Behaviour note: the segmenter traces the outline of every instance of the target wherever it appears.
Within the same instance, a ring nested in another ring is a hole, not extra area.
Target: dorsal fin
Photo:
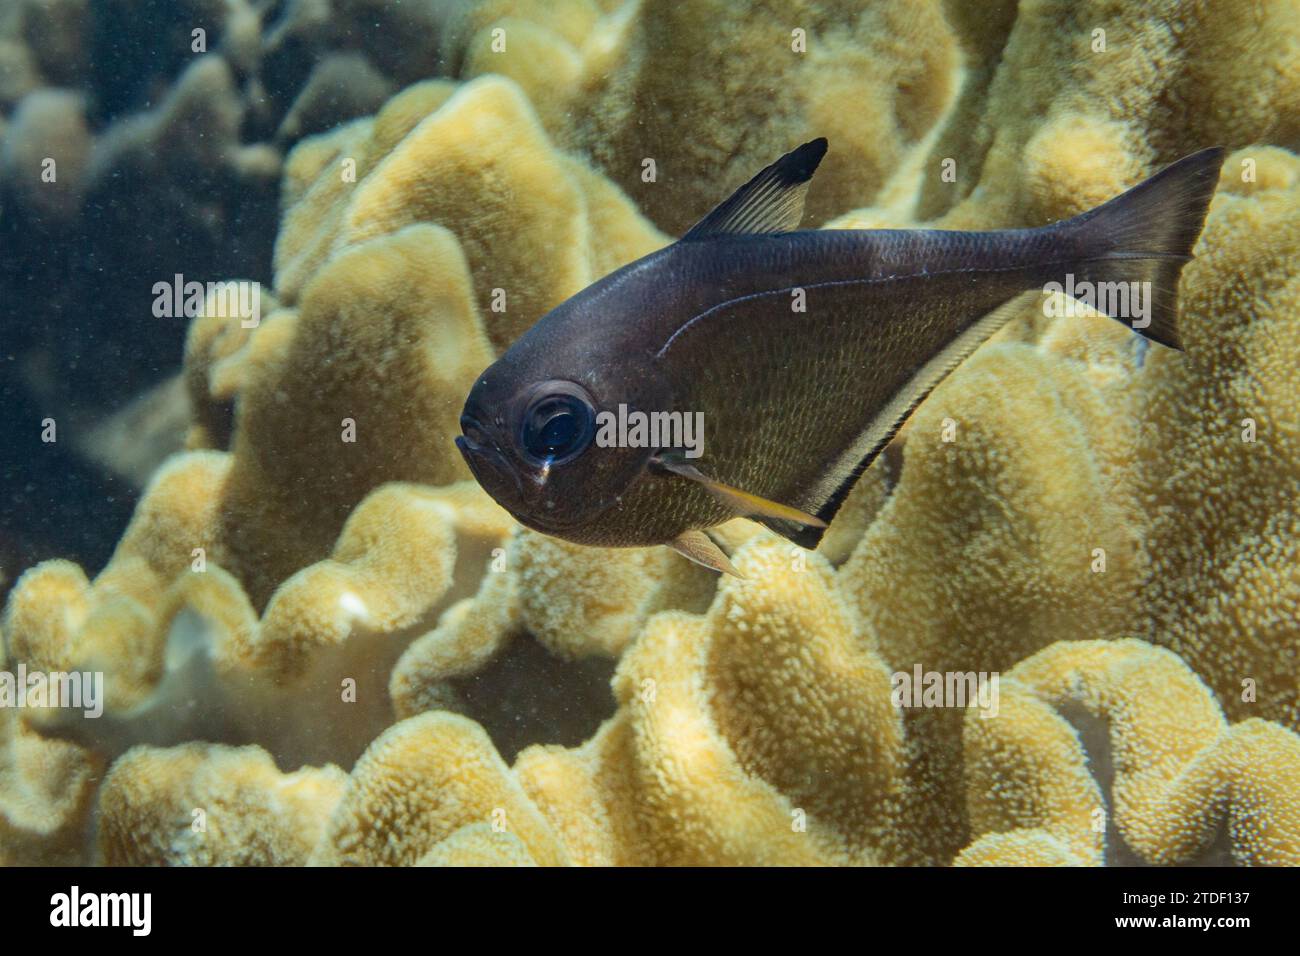
[[[793,150],[762,170],[730,197],[715,208],[682,237],[683,242],[725,235],[758,234],[789,232],[797,229],[803,216],[804,198],[808,183],[826,152],[828,144],[826,138],[817,138]]]

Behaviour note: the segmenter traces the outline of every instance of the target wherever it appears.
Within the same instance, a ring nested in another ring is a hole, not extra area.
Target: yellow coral
[[[319,864],[358,865],[408,865],[416,863],[465,826],[481,824],[515,835],[539,865],[559,865],[568,861],[564,849],[546,821],[527,798],[478,724],[458,716],[436,712],[403,721],[382,734],[359,760],[311,862]]]
[[[95,781],[103,769],[103,762],[95,753],[67,741],[45,739],[25,721],[23,712],[13,708],[14,701],[6,701],[0,712],[0,866],[33,866],[72,865],[82,861],[81,837],[94,799]],[[0,674],[13,675],[5,647],[4,632],[0,630]]]
[[[201,313],[192,320],[187,332],[183,376],[192,421],[185,445],[191,449],[227,447],[233,416],[232,401],[242,383],[240,358],[245,351],[252,335],[251,318],[235,322],[209,297]],[[258,312],[269,322],[278,309],[274,297],[259,291]]]
[[[478,518],[484,541],[495,541],[506,529],[504,514],[473,488],[461,484],[451,493],[389,483],[369,495],[351,513],[330,558],[307,567],[281,585],[267,609],[254,641],[229,645],[223,650],[239,659],[226,661],[227,665],[259,670],[282,682],[301,676],[309,661],[319,662],[319,647],[343,645],[357,630],[385,636],[413,625],[453,588],[457,559],[465,560],[467,574],[477,573],[483,562],[483,551],[471,549],[469,557],[458,554],[456,529]],[[354,655],[370,660],[381,648],[353,649]]]
[[[44,738],[30,726],[19,711],[6,707],[0,709],[0,866],[73,865],[81,862],[81,844],[103,762],[95,753],[70,742]]]
[[[1034,346],[1009,340],[986,347],[934,393],[909,426],[902,479],[841,574],[841,587],[880,638],[883,654],[893,666],[998,671],[1051,642],[1064,639],[1140,636],[1174,648],[1207,680],[1231,717],[1259,714],[1296,726],[1297,686],[1291,659],[1300,611],[1300,580],[1294,575],[1299,451],[1294,405],[1281,396],[1298,392],[1293,364],[1275,358],[1298,353],[1288,293],[1236,292],[1232,275],[1254,275],[1264,288],[1294,289],[1290,266],[1300,255],[1295,229],[1297,161],[1279,150],[1248,150],[1228,158],[1223,187],[1248,195],[1216,199],[1200,246],[1182,284],[1184,354],[1152,352],[1140,368],[1114,324],[1099,319],[1027,320],[1013,336],[1039,340]],[[908,722],[933,766],[926,812],[945,806],[946,853],[963,840],[963,808],[952,801],[960,760],[953,717],[936,713]],[[1260,183],[1237,185],[1243,160],[1254,157]],[[1246,416],[1257,422],[1264,439],[1242,442]]]
[[[573,862],[585,866],[611,866],[644,865],[649,862],[646,845],[649,838],[643,815],[639,811],[639,790],[636,783],[635,754],[630,715],[623,709],[580,747],[569,749],[554,745],[539,745],[525,749],[518,757],[513,770],[525,791],[553,826]]]
[[[1121,7],[1104,0],[1083,0],[1077,3],[1003,4],[993,12],[953,9],[953,19],[969,61],[967,82],[956,108],[926,159],[917,212],[925,220],[941,216],[949,228],[982,228],[1041,224],[1071,214],[1108,191],[1137,181],[1143,173],[1208,144],[1294,143],[1300,133],[1300,76],[1293,50],[1300,37],[1300,20],[1287,0],[1253,0],[1247,17],[1236,0],[1186,4],[1171,0]],[[1227,48],[1248,58],[1222,62]],[[945,161],[956,175],[943,176]]]
[[[1130,480],[1151,518],[1146,540],[1151,566],[1144,593],[1151,639],[1176,651],[1206,680],[1232,719],[1261,716],[1300,730],[1300,674],[1294,664],[1300,617],[1300,386],[1300,277],[1300,159],[1281,150],[1249,148],[1229,156],[1215,207],[1181,288],[1186,356],[1153,356],[1137,414],[1143,425]],[[1246,170],[1254,170],[1258,181],[1242,182]]]
[[[745,545],[735,559],[746,580],[727,579],[704,618],[673,611],[655,617],[622,662],[615,683],[621,714],[577,753],[553,749],[533,749],[520,756],[519,772],[527,790],[554,819],[574,858],[582,862],[695,863],[733,864],[886,862],[896,858],[895,815],[901,785],[901,724],[890,702],[887,672],[835,594],[831,573],[821,558],[792,555],[790,545],[769,538]]]
[[[1150,864],[1187,864],[1209,848],[1225,818],[1232,855],[1238,864],[1298,865],[1300,856],[1300,736],[1257,718],[1229,728],[1207,688],[1176,655],[1141,641],[1114,642],[1088,641],[1056,644],[1019,664],[1006,675],[999,716],[989,720],[973,714],[966,718],[966,783],[973,831],[993,834],[962,855],[966,862],[1023,862],[1022,854],[1054,845],[1073,859],[1100,862],[1104,851],[1113,859],[1126,847]],[[1108,726],[1109,748],[1097,737],[1086,753],[1077,733],[1059,714],[1072,706]],[[1088,770],[1089,757],[1094,768],[1113,769],[1108,805]],[[1113,814],[1114,831],[1124,846],[1105,846],[1103,835]],[[1005,834],[1024,830],[1022,838],[1008,839]]]
[[[491,550],[504,542],[509,520],[474,484],[464,483],[441,489],[385,484],[354,510],[330,558],[309,566],[285,583],[260,619],[238,579],[217,562],[222,550],[209,529],[189,525],[195,506],[221,499],[219,492],[186,499],[196,480],[221,482],[227,457],[207,451],[178,458],[157,480],[140,507],[117,557],[92,585],[71,562],[47,562],[23,575],[9,598],[5,619],[14,655],[35,670],[104,670],[107,707],[118,749],[136,740],[168,742],[203,727],[261,742],[289,761],[352,760],[392,718],[387,694],[388,670],[417,631],[473,587]],[[97,731],[64,711],[40,715],[41,723],[58,723],[81,739],[94,740]],[[167,543],[186,562],[182,568],[168,567]],[[211,544],[209,555],[196,554],[184,537]],[[329,719],[330,734],[319,731],[322,717]],[[207,622],[196,630],[192,614]],[[176,695],[190,699],[180,707]]]
[[[452,232],[463,250],[473,290],[493,346],[501,350],[551,307],[588,285],[611,267],[650,252],[665,241],[616,190],[600,182],[553,148],[518,87],[498,76],[468,83],[442,102],[443,86],[405,92],[376,118],[370,142],[363,127],[330,137],[341,142],[335,162],[321,165],[316,181],[286,215],[286,230],[277,249],[277,290],[293,301],[300,283],[325,260],[358,243],[396,232],[413,223],[437,223]],[[349,185],[337,163],[339,156],[357,160],[355,186]],[[407,133],[416,105],[436,107]]]
[[[490,824],[479,823],[464,826],[445,839],[438,843],[416,862],[417,866],[487,867],[506,866],[538,866],[526,845],[515,835],[504,830],[494,830]]]
[[[477,31],[464,44],[462,74],[501,73],[521,84],[558,141],[581,152],[628,193],[662,229],[679,235],[753,172],[801,142],[825,134],[833,145],[809,197],[809,218],[818,222],[848,207],[863,205],[892,177],[909,149],[923,140],[948,109],[956,93],[958,50],[938,1],[861,4],[840,0],[824,2],[673,2],[661,0],[622,5],[597,19],[588,0],[556,4],[483,4],[468,16]]]
[[[1137,589],[1137,531],[1115,499],[1116,472],[1106,467],[1125,441],[1110,419],[1111,406],[1124,400],[1129,384],[1121,378],[1095,387],[1082,366],[1041,354],[1034,346],[1009,344],[985,349],[935,392],[909,426],[902,479],[842,570],[841,588],[879,636],[886,660],[907,670],[917,661],[934,670],[1001,669],[1050,641],[1072,637],[1122,636],[1131,624]],[[904,579],[909,587],[901,594],[896,583]]]
[[[431,709],[456,709],[457,694],[448,682],[480,671],[500,652],[512,635],[515,608],[512,579],[503,573],[489,573],[475,598],[462,600],[444,613],[435,629],[415,640],[394,667],[388,689],[398,718],[410,717]]]
[[[312,281],[302,299],[291,336],[276,332],[280,353],[251,375],[240,393],[231,471],[222,502],[220,529],[225,565],[241,579],[258,607],[288,575],[327,553],[352,508],[372,489],[386,481],[418,481],[438,485],[468,476],[450,441],[456,431],[462,393],[490,356],[478,325],[459,248],[449,234],[435,226],[417,225],[340,254]],[[298,483],[311,474],[312,494],[304,495]]]
[[[1093,375],[1087,366],[1018,342],[987,346],[934,392],[909,425],[901,479],[839,573],[840,590],[880,641],[880,654],[893,669],[909,672],[919,663],[925,671],[999,671],[1056,640],[1127,636],[1134,629],[1141,569],[1140,526],[1116,490],[1127,432],[1111,411],[1126,400],[1132,377]],[[924,855],[935,862],[947,859],[967,842],[960,795],[959,712],[933,711],[908,714],[909,735],[920,752],[915,813],[926,819]]]
[[[1019,830],[1008,833],[990,834],[962,852],[954,861],[953,865],[961,867],[972,866],[1074,866],[1083,865],[1083,861],[1073,855],[1060,843],[1043,831]]]
[[[493,354],[474,298],[488,295],[471,274],[463,249],[481,271],[491,266],[510,303],[494,322],[524,324],[607,269],[662,242],[613,186],[550,147],[518,90],[502,79],[487,79],[458,90],[448,82],[421,83],[394,98],[379,115],[303,145],[289,160],[285,192],[288,209],[277,252],[281,287],[256,330],[208,309],[193,322],[187,347],[187,386],[195,412],[190,447],[214,449],[171,460],[148,489],[113,560],[92,584],[72,565],[49,564],[30,572],[15,590],[7,611],[13,643],[22,660],[67,668],[99,663],[106,671],[116,750],[133,739],[159,740],[195,730],[163,715],[182,681],[201,680],[201,708],[213,730],[263,742],[291,760],[351,759],[391,717],[386,689],[388,671],[418,627],[431,625],[442,607],[470,594],[491,549],[502,544],[508,521],[478,490],[449,485],[467,474],[452,444],[464,392]],[[515,198],[532,193],[537,220],[529,230],[497,228],[498,219],[482,217],[483,203],[498,203],[501,218],[525,213]],[[574,237],[570,270],[556,273],[539,247],[561,233]],[[314,734],[308,719],[325,702],[340,709],[339,734]],[[467,178],[476,169],[480,188],[447,192],[445,182]],[[625,621],[613,645],[625,644],[643,614]],[[484,122],[503,134],[485,152]],[[568,198],[562,204],[545,201],[546,189]],[[196,627],[187,616],[196,610],[209,623]],[[354,159],[357,176],[343,175]]]
[[[327,819],[343,793],[347,777],[338,767],[308,768],[289,774],[279,773],[269,754],[257,747],[235,748],[195,743],[169,749],[136,748],[114,763],[99,792],[97,849],[104,865],[230,865],[283,866],[302,865],[322,833]]]
[[[619,549],[587,548],[525,530],[513,542],[509,556],[517,582],[519,625],[554,653],[564,656],[604,655],[617,658],[653,612],[669,607],[708,606],[716,576],[664,549]]]
[[[438,707],[472,715],[489,729],[498,747],[508,754],[540,739],[558,743],[583,740],[614,705],[607,686],[611,666],[603,661],[618,657],[652,613],[667,607],[707,607],[716,576],[665,550],[587,549],[523,530],[493,557],[478,594],[448,611],[434,630],[414,641],[393,669],[389,689],[398,717],[408,717]],[[518,695],[521,684],[530,696],[526,708],[502,706]]]
[[[38,670],[103,670],[106,674],[107,706],[118,711],[137,705],[162,676],[165,633],[159,629],[157,615],[167,584],[191,565],[196,550],[211,549],[213,515],[228,462],[216,453],[197,453],[171,460],[153,479],[109,565],[92,585],[79,567],[64,561],[48,561],[26,572],[14,586],[4,613],[13,657]]]

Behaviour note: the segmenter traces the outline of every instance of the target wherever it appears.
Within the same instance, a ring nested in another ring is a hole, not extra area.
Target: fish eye
[[[557,382],[554,389],[548,389],[529,404],[523,415],[520,440],[524,452],[539,464],[556,464],[572,459],[588,447],[595,433],[595,411],[593,405],[579,387],[570,384]]]

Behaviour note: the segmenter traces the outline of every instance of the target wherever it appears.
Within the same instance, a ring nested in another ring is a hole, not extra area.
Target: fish
[[[666,546],[715,571],[737,573],[710,530],[735,517],[751,518],[803,548],[814,549],[856,482],[931,390],[1010,319],[1011,307],[1026,293],[1064,290],[1164,348],[1179,349],[1176,287],[1205,221],[1226,150],[1213,146],[1184,157],[1116,197],[1073,218],[1034,228],[970,231],[929,229],[801,230],[805,194],[829,144],[820,137],[798,147],[763,169],[676,241],[601,278],[545,314],[476,379],[467,397],[455,443],[480,486],[526,528],[579,544],[600,547]],[[704,426],[687,442],[690,421]]]

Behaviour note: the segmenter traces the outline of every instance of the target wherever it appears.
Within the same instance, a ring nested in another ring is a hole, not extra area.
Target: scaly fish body
[[[1037,229],[972,232],[929,230],[782,230],[798,221],[804,188],[826,145],[815,140],[767,168],[678,242],[612,273],[546,315],[479,378],[467,402],[460,447],[482,485],[525,525],[580,543],[607,546],[670,544],[713,567],[729,565],[698,533],[744,512],[804,546],[813,546],[864,468],[935,385],[1005,321],[998,308],[1049,281],[1148,281],[1157,294],[1146,336],[1177,348],[1172,295],[1213,191],[1222,151],[1196,153],[1110,203],[1074,219]],[[703,455],[692,461],[674,447],[602,447],[587,428],[571,429],[621,405],[634,410],[702,415]]]

